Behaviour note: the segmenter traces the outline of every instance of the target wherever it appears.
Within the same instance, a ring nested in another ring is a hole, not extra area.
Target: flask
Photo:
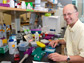
[[[35,34],[35,42],[39,41],[39,35],[37,31]]]
[[[19,52],[17,48],[15,48],[14,55],[14,60],[16,61],[20,60],[20,57]]]

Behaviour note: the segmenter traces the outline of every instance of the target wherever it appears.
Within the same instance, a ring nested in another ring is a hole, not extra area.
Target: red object
[[[21,3],[18,3],[18,5],[21,5]]]
[[[9,0],[7,0],[7,3],[11,1]]]
[[[48,34],[45,34],[46,37]],[[43,35],[43,34],[44,33],[40,34]]]
[[[15,62],[16,61],[20,60],[20,55],[19,54],[15,54],[14,57]]]

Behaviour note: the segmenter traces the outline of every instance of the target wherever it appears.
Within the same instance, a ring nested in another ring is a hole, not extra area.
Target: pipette
[[[33,49],[35,48],[33,47],[29,48],[25,53],[24,51],[24,56],[20,62],[18,63],[21,63],[31,54]]]

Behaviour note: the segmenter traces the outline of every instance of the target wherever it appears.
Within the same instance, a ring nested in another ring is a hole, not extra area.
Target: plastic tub
[[[26,51],[27,48],[28,50],[28,44],[30,43],[26,42],[23,42],[19,43],[19,50],[22,51]]]

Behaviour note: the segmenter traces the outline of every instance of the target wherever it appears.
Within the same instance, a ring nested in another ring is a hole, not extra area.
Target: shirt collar
[[[74,32],[77,27],[77,25],[80,21],[79,18],[78,20],[74,25],[72,28],[68,25],[69,30],[72,32]]]

